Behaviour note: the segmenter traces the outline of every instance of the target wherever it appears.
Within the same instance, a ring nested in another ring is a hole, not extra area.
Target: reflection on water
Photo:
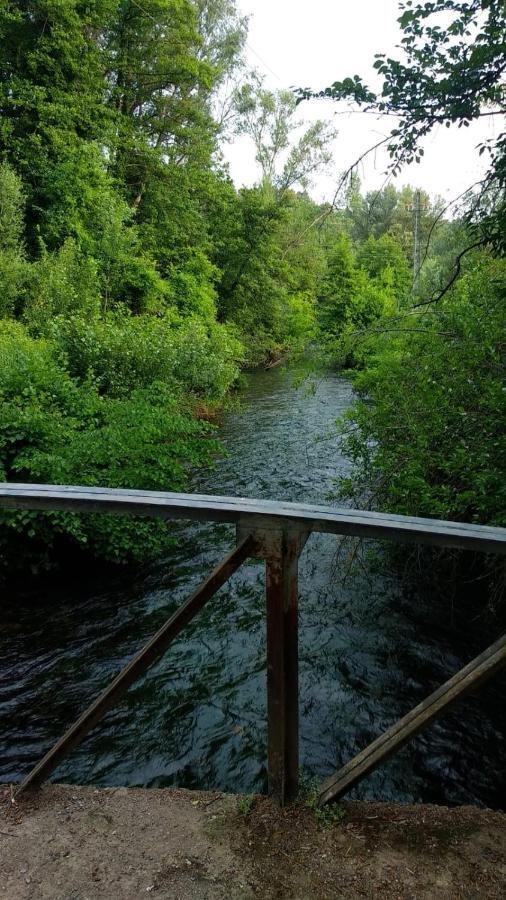
[[[109,785],[181,786],[248,791],[265,789],[266,729],[265,648],[262,564],[252,561],[242,567],[170,649],[57,771],[58,780]],[[234,533],[228,525],[178,524],[179,546],[168,557],[133,577],[131,573],[107,577],[76,571],[74,581],[47,589],[29,603],[11,594],[3,599],[0,638],[0,778],[17,781],[232,545]],[[301,762],[311,775],[325,776],[394,721],[480,649],[461,642],[457,651],[443,614],[438,621],[423,600],[405,596],[392,576],[372,575],[361,560],[344,582],[339,578],[349,547],[337,557],[337,538],[313,534],[302,555],[300,585],[300,664]],[[201,492],[319,503],[328,503],[335,479],[348,468],[329,432],[337,415],[348,407],[353,397],[349,382],[330,375],[318,381],[315,392],[295,388],[289,369],[277,369],[251,374],[242,393],[242,407],[229,415],[221,431],[229,455],[193,487]],[[504,679],[481,691],[415,741],[354,791],[356,797],[504,806],[503,758],[506,747],[506,715],[502,702]]]

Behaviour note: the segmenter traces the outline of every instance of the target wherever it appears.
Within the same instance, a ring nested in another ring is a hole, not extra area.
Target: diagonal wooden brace
[[[29,787],[39,784],[49,776],[64,758],[68,756],[75,747],[80,744],[90,731],[123,696],[134,681],[142,675],[166,650],[187,623],[202,609],[205,604],[226,582],[231,576],[251,554],[253,547],[253,539],[248,534],[218,565],[209,576],[183,605],[176,611],[150,640],[123,669],[29,773],[21,783],[16,792],[16,796]]]
[[[325,780],[320,789],[317,805],[322,806],[340,797],[392,755],[430,723],[444,714],[450,705],[481,685],[506,665],[506,634],[474,659],[369,745],[346,764],[341,769]]]

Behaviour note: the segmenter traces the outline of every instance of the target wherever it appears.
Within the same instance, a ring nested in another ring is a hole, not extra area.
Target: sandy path
[[[506,815],[467,807],[451,811],[441,807],[356,803],[345,803],[342,821],[318,822],[312,809],[302,805],[281,811],[264,798],[255,799],[251,807],[240,798],[219,794],[178,790],[97,789],[78,787],[50,786],[12,806],[4,789],[0,827],[0,897],[16,900],[132,900],[149,896],[179,900],[195,898],[294,898],[298,900],[334,898],[438,898],[479,900],[506,897]]]

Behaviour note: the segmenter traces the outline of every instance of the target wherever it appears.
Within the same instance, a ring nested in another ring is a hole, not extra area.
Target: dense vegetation
[[[503,142],[491,147],[491,175],[458,212],[445,210],[440,200],[408,188],[362,193],[356,176],[345,179],[332,205],[316,205],[308,194],[312,174],[328,164],[334,132],[321,121],[300,134],[293,93],[267,90],[261,77],[242,68],[246,26],[231,0],[52,0],[5,3],[0,8],[0,477],[7,481],[92,484],[169,490],[184,489],[193,468],[211,464],[219,450],[213,420],[235,385],[242,365],[255,365],[318,345],[334,366],[354,367],[362,399],[349,415],[345,443],[357,467],[342,491],[355,500],[399,512],[506,525],[503,364],[506,267],[501,258]],[[493,4],[486,4],[487,19],[468,64],[478,87],[459,104],[459,28],[449,50],[438,31],[430,32],[435,59],[448,68],[448,111],[430,79],[424,79],[424,106],[411,115],[409,70],[381,58],[376,65],[385,77],[384,97],[377,98],[357,79],[336,84],[324,94],[398,112],[405,117],[390,146],[394,168],[422,152],[416,143],[436,122],[477,117],[484,103],[501,102],[490,41],[498,34]],[[158,555],[171,537],[166,526],[158,523],[26,512],[0,515],[1,564],[42,567],[71,546],[114,561]],[[255,187],[236,190],[223,163],[220,149],[232,132],[250,136],[261,174]],[[471,29],[477,4],[436,3],[407,9],[402,19],[413,67],[427,65],[417,49],[429,13],[453,10]],[[419,204],[421,264],[418,270],[412,222],[414,205]]]
[[[361,397],[346,417],[343,447],[355,463],[351,478],[340,485],[340,495],[391,512],[506,526],[506,393],[505,389],[506,263],[504,258],[506,145],[504,131],[477,148],[489,163],[483,178],[434,216],[422,239],[423,251],[408,300],[402,304],[402,284],[396,284],[397,310],[389,319],[348,335],[340,327],[335,357],[340,362],[351,360],[361,368],[354,381]],[[423,155],[422,139],[437,125],[462,127],[486,115],[504,121],[504,72],[506,68],[506,7],[496,0],[438,0],[420,4],[409,1],[401,5],[401,58],[376,57],[374,66],[383,79],[381,91],[374,94],[358,76],[337,82],[317,94],[341,101],[351,101],[370,112],[394,114],[395,120],[387,142],[393,175]],[[504,601],[504,569],[495,558],[485,566],[485,576],[492,577],[494,601]],[[383,192],[375,202],[377,216],[388,224]],[[454,576],[469,563],[460,557],[452,561]],[[385,232],[404,241],[391,220]],[[449,560],[431,559],[431,568],[445,567]],[[479,607],[488,594],[482,588],[474,601]],[[339,267],[341,282],[347,268],[342,258]],[[312,91],[302,90],[298,99],[313,97]],[[398,274],[403,268],[393,263]]]
[[[305,192],[311,174],[328,161],[331,131],[319,122],[296,138],[295,99],[290,92],[267,92],[260,77],[242,70],[241,87],[227,93],[226,86],[241,68],[246,26],[231,0],[52,0],[22,2],[0,3],[0,475],[3,480],[60,482],[182,490],[193,467],[210,464],[219,449],[211,423],[237,379],[240,368],[301,349],[314,334],[317,285],[325,260],[312,232],[301,243],[296,239],[318,212]],[[29,562],[38,569],[70,547],[84,547],[111,560],[158,554],[170,536],[166,525],[70,515],[1,514],[0,548],[3,567]],[[234,131],[252,136],[263,175],[255,188],[236,191],[222,162],[220,145]]]

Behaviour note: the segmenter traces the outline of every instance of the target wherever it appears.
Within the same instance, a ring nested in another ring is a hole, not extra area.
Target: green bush
[[[239,375],[238,365],[243,355],[242,346],[229,326],[205,322],[197,316],[182,320],[175,312],[169,311],[160,318],[150,316],[136,317],[118,313],[93,322],[76,317],[55,320],[51,332],[56,344],[63,353],[72,376],[81,379],[93,376],[100,392],[116,397],[126,396],[137,387],[146,387],[156,380],[172,386],[174,390],[216,401],[222,400]]]
[[[24,310],[24,318],[32,332],[36,334],[48,334],[53,320],[58,316],[80,315],[90,320],[99,316],[101,304],[99,283],[96,265],[93,259],[84,255],[79,249],[74,239],[68,238],[58,252],[50,253],[44,252],[41,258],[31,266],[29,294]]]
[[[504,332],[506,324],[506,262],[481,255],[447,298],[424,315],[410,316],[405,333],[384,335],[370,345],[371,353],[364,369],[354,381],[362,397],[346,417],[347,434],[343,449],[353,460],[356,468],[341,490],[360,503],[367,497],[374,506],[391,512],[506,526],[506,433],[506,393],[504,389]]]
[[[0,476],[7,481],[77,484],[167,490],[180,490],[187,487],[190,468],[211,463],[220,446],[212,437],[212,426],[196,419],[181,394],[164,382],[154,380],[147,386],[134,388],[127,396],[114,397],[101,395],[92,376],[79,382],[69,374],[51,341],[31,338],[20,324],[0,322]],[[62,539],[76,547],[86,547],[99,557],[116,561],[132,558],[145,559],[161,553],[169,538],[168,527],[161,522],[63,513],[20,512],[3,512],[0,517],[0,549],[4,566],[16,558],[21,563],[44,564]]]

